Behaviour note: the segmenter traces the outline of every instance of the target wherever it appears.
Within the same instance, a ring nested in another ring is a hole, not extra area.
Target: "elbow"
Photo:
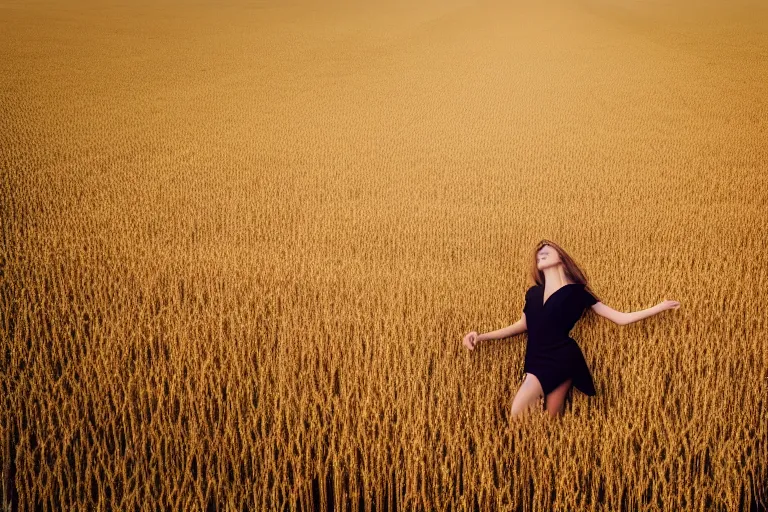
[[[628,314],[626,313],[621,313],[615,321],[618,325],[624,326],[630,324],[631,320]]]

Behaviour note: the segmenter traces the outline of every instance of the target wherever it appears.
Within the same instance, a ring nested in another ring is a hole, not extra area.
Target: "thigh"
[[[534,374],[526,373],[525,377],[513,400],[512,409],[514,414],[521,412],[528,407],[532,405],[543,396],[543,391],[540,383],[538,379]]]
[[[572,383],[572,379],[569,379],[559,385],[545,397],[545,406],[547,410],[551,415],[558,414],[562,411],[566,395],[569,390]]]

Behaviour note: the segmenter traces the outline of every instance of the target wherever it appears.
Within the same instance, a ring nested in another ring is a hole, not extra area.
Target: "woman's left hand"
[[[680,307],[680,303],[678,301],[670,300],[665,300],[665,301],[659,304],[661,306],[662,310],[677,309]]]

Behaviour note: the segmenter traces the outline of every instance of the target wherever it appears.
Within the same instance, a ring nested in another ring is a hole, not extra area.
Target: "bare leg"
[[[540,383],[537,377],[527,372],[525,378],[513,400],[511,414],[512,417],[517,417],[523,414],[543,396],[543,391]]]
[[[545,406],[548,413],[553,417],[560,415],[563,413],[565,398],[572,383],[572,379],[568,379],[546,395],[545,402]]]

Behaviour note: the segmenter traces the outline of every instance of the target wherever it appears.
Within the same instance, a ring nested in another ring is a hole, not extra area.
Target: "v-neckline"
[[[567,283],[556,290],[545,300],[543,299],[544,297],[544,291],[545,293],[544,285],[540,285],[542,289],[542,298],[543,300],[542,307],[542,309],[551,298],[557,293],[564,288],[565,288],[572,285],[578,284],[580,283]]]

